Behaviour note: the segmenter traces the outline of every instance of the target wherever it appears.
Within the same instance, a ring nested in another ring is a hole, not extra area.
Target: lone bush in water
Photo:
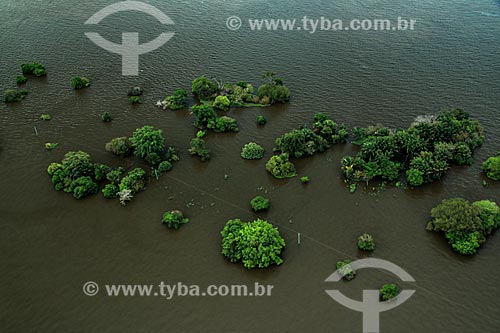
[[[256,143],[255,142],[252,142],[245,144],[242,149],[241,156],[245,159],[253,160],[254,159],[261,159],[264,155],[264,148]]]
[[[90,85],[90,81],[88,78],[82,77],[73,77],[71,83],[72,88],[76,90],[91,86]]]
[[[288,178],[296,176],[296,171],[295,167],[289,160],[288,154],[282,154],[276,155],[271,157],[266,164],[266,170],[272,174],[276,178]]]
[[[380,300],[383,301],[387,301],[391,299],[396,297],[399,293],[399,290],[396,284],[386,284],[382,286],[380,290]]]
[[[266,268],[273,264],[280,265],[283,261],[280,255],[285,246],[285,241],[280,235],[278,229],[274,227],[266,221],[258,219],[252,222],[243,222],[238,219],[233,220],[229,220],[221,232],[222,240],[222,254],[232,262],[237,262],[241,261],[246,268]]]
[[[500,155],[496,155],[498,156],[490,157],[482,164],[482,168],[485,174],[491,179],[496,180],[500,180]]]
[[[189,223],[189,219],[184,217],[182,212],[178,210],[173,210],[163,214],[162,223],[168,225],[166,226],[173,229],[177,229],[183,224]]]
[[[427,224],[427,230],[442,232],[451,245],[453,249],[463,255],[473,255],[482,244],[486,242],[486,237],[494,230],[500,226],[500,210],[496,203],[488,200],[483,200],[472,203],[462,198],[453,198],[445,200],[431,211],[432,220]]]
[[[366,234],[366,233],[358,237],[358,248],[363,251],[374,251],[375,247],[375,243],[373,238],[370,234]]]
[[[253,210],[256,212],[269,209],[270,204],[270,200],[261,196],[257,196],[253,198],[250,203]]]
[[[355,278],[357,272],[353,270],[350,264],[352,260],[346,259],[342,261],[338,261],[336,264],[336,268],[343,278],[347,280],[351,280]]]

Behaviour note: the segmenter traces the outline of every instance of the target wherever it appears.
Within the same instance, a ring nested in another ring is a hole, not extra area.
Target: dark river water
[[[356,237],[365,231],[374,235],[378,247],[372,256],[395,262],[412,275],[417,283],[399,284],[417,291],[407,303],[381,315],[381,332],[500,332],[499,275],[500,234],[495,233],[473,258],[457,256],[440,235],[425,231],[430,209],[446,198],[459,196],[474,200],[490,198],[499,202],[500,184],[491,182],[486,189],[482,184],[481,161],[500,150],[500,114],[500,2],[491,0],[406,1],[260,1],[254,0],[148,1],[170,16],[176,25],[166,27],[177,34],[163,47],[140,58],[140,77],[122,77],[120,56],[97,47],[84,36],[85,31],[96,31],[112,41],[121,42],[121,32],[139,31],[142,42],[155,38],[166,28],[146,14],[128,11],[108,17],[97,27],[82,24],[93,14],[114,1],[34,0],[2,0],[0,4],[0,89],[12,88],[21,63],[36,60],[46,65],[49,76],[27,82],[30,93],[24,102],[13,105],[0,104],[0,328],[6,332],[362,332],[362,315],[339,305],[324,290],[338,288],[348,296],[361,300],[362,289],[378,289],[383,283],[398,282],[396,277],[378,270],[365,270],[353,281],[336,285],[323,282],[334,270],[337,259],[364,257],[356,248]],[[350,143],[296,163],[300,175],[308,175],[312,181],[305,187],[296,179],[276,180],[264,170],[276,137],[311,120],[314,113],[324,112],[350,127],[381,123],[394,127],[407,127],[416,116],[451,107],[462,107],[485,125],[485,144],[475,152],[473,167],[453,167],[441,182],[410,191],[390,187],[375,195],[359,188],[353,195],[345,188],[339,169],[341,156],[356,151]],[[55,191],[45,170],[50,162],[59,161],[68,150],[86,150],[95,161],[128,167],[143,165],[137,160],[121,161],[103,149],[110,138],[127,135],[144,124],[162,128],[168,144],[181,150],[181,159],[169,174],[153,182],[126,207],[97,195],[78,202],[68,194]],[[205,164],[185,152],[196,132],[187,109],[174,112],[157,109],[153,103],[178,88],[189,89],[192,79],[202,74],[229,82],[247,80],[257,87],[261,73],[267,70],[278,72],[293,92],[290,104],[261,109],[240,109],[231,111],[242,129],[236,134],[209,134],[206,140],[214,158]],[[228,263],[220,253],[220,230],[229,218],[254,219],[248,203],[252,197],[267,192],[272,209],[261,216],[278,226],[287,244],[283,265],[265,270],[245,270],[241,265]],[[251,31],[246,24],[238,32],[226,29],[226,18],[233,15],[248,18],[359,18],[417,18],[416,31],[358,32]],[[274,284],[272,297],[179,297],[168,301],[161,297],[130,297],[84,296],[81,286],[87,281],[108,284],[136,284],[181,283],[205,286],[213,284]],[[192,221],[176,232],[160,224],[163,211],[181,209]],[[242,144],[255,140],[267,149],[264,160],[249,162],[239,156]],[[145,87],[144,105],[130,106],[125,93],[133,84]],[[91,78],[93,87],[75,93],[68,83],[75,74]],[[256,127],[254,118],[262,113],[268,120],[266,127]],[[109,125],[102,122],[99,116],[106,110],[115,118]],[[44,142],[59,142],[59,147],[51,152],[44,149]],[[54,117],[49,123],[37,119],[44,112]],[[297,233],[301,233],[301,244],[297,245]]]

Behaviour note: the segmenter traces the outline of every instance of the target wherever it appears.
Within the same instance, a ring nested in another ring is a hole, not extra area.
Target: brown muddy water
[[[500,183],[482,187],[481,161],[500,150],[499,126],[500,56],[500,7],[497,1],[278,1],[148,1],[172,17],[176,36],[158,51],[142,56],[140,77],[122,77],[120,57],[98,48],[84,36],[86,19],[113,1],[2,0],[0,4],[0,88],[14,87],[14,79],[22,62],[39,61],[46,65],[49,76],[28,81],[29,97],[17,105],[0,104],[0,266],[0,329],[5,332],[333,332],[362,332],[361,314],[342,307],[326,295],[324,290],[336,287],[323,281],[334,271],[337,259],[364,257],[356,249],[355,238],[363,232],[373,233],[378,247],[373,255],[399,264],[416,279],[416,283],[400,285],[417,290],[414,296],[399,308],[381,314],[381,332],[500,332],[499,233],[493,235],[474,258],[459,257],[439,235],[425,231],[430,209],[445,198],[459,196],[472,200],[491,198],[499,202]],[[339,158],[355,149],[350,144],[337,146],[327,152],[296,162],[300,175],[308,175],[312,181],[305,187],[297,179],[275,180],[264,170],[276,136],[310,121],[315,112],[324,112],[351,127],[378,123],[405,128],[417,115],[432,113],[446,107],[462,107],[485,124],[486,142],[475,154],[472,168],[453,167],[441,182],[406,191],[389,186],[376,196],[358,189],[353,195],[345,188],[339,170]],[[169,174],[153,182],[126,207],[97,195],[80,201],[53,189],[45,168],[71,150],[86,150],[97,161],[113,165],[140,166],[139,160],[119,161],[104,150],[104,144],[113,137],[127,135],[144,124],[162,128],[168,144],[181,150],[181,159]],[[231,110],[241,129],[237,134],[209,134],[206,140],[214,159],[204,164],[186,154],[190,139],[197,133],[187,110],[174,112],[159,110],[153,104],[176,88],[189,88],[192,79],[202,74],[232,82],[244,79],[258,86],[260,73],[268,69],[280,73],[294,94],[289,104],[262,109]],[[251,271],[226,261],[220,254],[220,230],[229,218],[253,219],[248,200],[266,190],[273,207],[263,216],[278,226],[287,244],[283,266]],[[249,18],[278,18],[325,17],[346,19],[411,17],[418,20],[415,32],[252,32],[247,26],[234,33],[225,27],[226,18],[233,15]],[[87,281],[108,284],[136,284],[181,283],[201,285],[261,283],[275,285],[271,297],[179,297],[168,301],[160,297],[130,297],[84,296],[81,286]],[[147,14],[128,12],[110,16],[94,29],[117,43],[123,31],[139,31],[142,42],[155,38],[164,28]],[[374,289],[397,279],[385,273],[367,269],[353,281],[336,286],[349,297],[361,299],[362,289]],[[192,221],[175,232],[159,224],[163,211],[180,208]],[[264,160],[245,162],[239,155],[242,144],[255,140],[267,149]],[[146,90],[143,105],[130,106],[125,95],[128,87],[141,84]],[[92,78],[92,87],[78,93],[70,89],[69,79],[76,74]],[[108,110],[115,119],[109,124],[101,123],[100,114]],[[254,118],[263,113],[269,123],[258,129]],[[59,147],[53,151],[44,150],[44,142],[59,142]],[[49,123],[38,120],[41,113],[50,113],[53,118]]]

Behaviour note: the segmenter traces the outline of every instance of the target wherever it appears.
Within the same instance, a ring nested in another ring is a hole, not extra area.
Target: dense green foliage
[[[394,298],[398,296],[399,292],[399,290],[396,284],[386,284],[381,287],[380,292],[380,300],[383,301],[387,301]]]
[[[213,98],[220,90],[218,84],[204,76],[195,79],[192,84],[192,93],[198,96],[199,100],[205,100]]]
[[[173,210],[169,212],[166,212],[163,214],[162,223],[168,225],[166,226],[172,229],[177,229],[183,224],[189,223],[189,219],[184,217],[182,212],[178,210]]]
[[[84,87],[89,87],[90,85],[91,84],[89,79],[84,77],[73,77],[71,83],[72,88],[76,90],[79,89],[86,88]]]
[[[310,182],[310,178],[308,176],[304,176],[300,178],[300,181],[305,184]]]
[[[494,180],[500,180],[500,154],[494,157],[490,157],[482,164],[482,168],[484,172],[487,176],[488,177]]]
[[[337,124],[322,113],[319,113],[314,116],[313,130],[305,127],[293,130],[276,139],[276,150],[296,158],[300,158],[305,156],[312,155],[317,152],[323,152],[334,144],[341,142],[345,142],[348,132],[344,125],[337,125]]]
[[[280,235],[278,229],[274,227],[266,221],[258,219],[252,222],[243,222],[238,219],[233,220],[229,220],[221,232],[222,240],[222,254],[232,262],[237,262],[241,261],[246,268],[266,268],[273,264],[280,265],[283,261],[280,255],[285,245],[285,241]]]
[[[270,200],[261,196],[256,196],[251,200],[250,204],[253,210],[256,212],[269,209],[270,204]]]
[[[235,132],[239,131],[238,125],[236,120],[232,118],[225,116],[219,117],[215,111],[211,106],[207,105],[196,105],[191,108],[192,112],[195,117],[194,126],[200,129],[210,129],[215,132]]]
[[[276,178],[289,178],[293,177],[297,175],[295,167],[289,160],[289,154],[282,154],[273,156],[267,161],[266,166],[266,170],[272,174]]]
[[[193,94],[197,95],[200,100],[204,104],[211,106],[220,111],[227,111],[231,106],[238,107],[247,107],[264,106],[276,103],[283,103],[289,100],[290,96],[290,89],[283,85],[283,80],[277,77],[274,73],[267,72],[263,74],[264,83],[259,87],[257,95],[254,95],[254,88],[249,82],[240,81],[235,84],[223,84],[209,79],[204,76],[197,78],[193,81],[192,88]]]
[[[112,118],[109,112],[104,112],[101,116],[102,121],[105,122],[109,122],[113,119]]]
[[[231,103],[227,96],[223,96],[221,95],[216,97],[214,103],[213,102],[213,106],[216,110],[223,111],[228,111],[230,107]]]
[[[136,168],[130,171],[129,171],[127,175],[120,180],[119,187],[120,191],[126,190],[130,190],[134,194],[145,189],[146,187],[146,171],[141,168]]]
[[[24,76],[16,76],[16,83],[19,85],[24,84],[29,80]]]
[[[166,97],[164,101],[164,103],[165,107],[170,109],[172,110],[176,110],[181,109],[185,107],[185,102],[187,97],[187,93],[186,90],[180,89],[174,91],[172,95]]]
[[[245,159],[253,160],[254,159],[259,159],[263,158],[264,154],[264,148],[258,144],[254,142],[250,142],[250,143],[245,144],[242,149],[241,156]]]
[[[258,89],[258,93],[257,94],[260,99],[260,103],[265,104],[283,103],[288,101],[290,98],[290,91],[288,87],[284,86],[283,80],[277,77],[275,73],[269,72],[265,72],[262,76],[265,81]]]
[[[438,116],[419,117],[407,130],[391,130],[385,127],[375,126],[354,129],[355,143],[361,146],[360,152],[354,157],[348,156],[342,158],[341,163],[343,173],[347,180],[355,182],[362,181],[368,182],[374,179],[394,182],[399,180],[400,174],[404,172],[410,185],[417,186],[440,179],[449,168],[451,163],[462,165],[470,165],[472,161],[472,151],[483,143],[484,137],[482,128],[478,121],[469,118],[469,114],[459,109],[441,112]]]
[[[365,233],[358,237],[357,244],[359,249],[363,251],[374,251],[375,247],[375,243],[373,237],[369,234]]]
[[[97,193],[99,189],[95,179],[95,166],[90,159],[90,155],[81,151],[76,152],[70,152],[66,153],[61,163],[51,163],[47,170],[51,178],[56,190],[64,190],[65,192],[72,193],[75,198],[80,199],[91,194]]]
[[[40,115],[40,120],[48,121],[52,119],[50,114],[44,114]]]
[[[123,158],[131,155],[133,151],[133,147],[128,137],[118,137],[113,139],[105,145],[105,149],[110,152],[114,154]]]
[[[118,196],[119,188],[120,187],[115,184],[112,183],[106,184],[104,188],[102,190],[103,195],[106,199],[110,199],[117,198]]]
[[[262,115],[259,115],[257,118],[257,124],[261,126],[265,125],[267,122],[266,118]]]
[[[348,259],[346,259],[342,261],[338,261],[336,264],[336,268],[343,278],[349,281],[350,280],[354,279],[356,275],[356,271],[353,270],[350,264],[352,261]]]
[[[427,230],[442,232],[449,242],[454,250],[464,255],[470,255],[475,254],[477,250],[486,240],[487,236],[500,226],[500,209],[495,202],[487,200],[477,201],[473,203],[461,198],[453,198],[445,200],[431,211],[432,220],[427,225]]]
[[[26,64],[22,64],[21,67],[23,74],[32,74],[39,77],[41,76],[45,76],[46,75],[46,71],[45,67],[41,64],[39,63],[28,63]]]
[[[28,93],[28,91],[24,89],[9,89],[4,91],[4,102],[6,103],[10,103],[19,102],[23,100],[25,100],[24,99]]]
[[[147,160],[149,160],[150,164],[158,164],[154,163],[154,159],[155,155],[161,155],[165,149],[164,138],[161,129],[155,129],[151,126],[144,126],[135,130],[130,140],[134,149],[134,154]],[[158,161],[158,163],[162,160]]]
[[[190,149],[188,150],[191,155],[199,157],[202,161],[206,161],[210,159],[210,151],[206,148],[204,139],[198,138],[193,138],[190,143]]]

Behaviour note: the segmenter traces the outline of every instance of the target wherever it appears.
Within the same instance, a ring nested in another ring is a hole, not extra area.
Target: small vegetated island
[[[486,237],[500,226],[500,209],[495,202],[488,200],[481,200],[472,203],[465,199],[461,198],[453,198],[445,200],[431,211],[432,220],[427,225],[427,230],[441,232],[451,245],[453,249],[463,255],[472,255],[476,253],[478,248],[486,242]]]
[[[493,156],[488,158],[482,165],[482,168],[487,177],[493,180],[500,180],[500,152],[497,156]]]
[[[326,115],[318,112],[314,117],[313,127],[312,129],[305,127],[293,130],[276,139],[275,143],[276,145],[275,151],[280,154],[271,157],[266,164],[266,168],[275,178],[289,178],[297,175],[295,167],[289,158],[300,158],[312,155],[318,152],[324,152],[336,143],[346,142],[348,135],[348,129],[342,124],[337,124]]]
[[[222,254],[232,262],[242,262],[245,268],[265,268],[274,264],[279,265],[284,261],[280,256],[285,246],[285,241],[280,235],[278,229],[266,221],[259,219],[252,222],[244,222],[238,219],[234,219],[228,221],[221,232],[222,240]]]
[[[436,116],[419,117],[407,130],[392,130],[386,127],[378,126],[372,126],[365,128],[354,128],[355,144],[360,145],[360,152],[355,156],[344,156],[341,161],[341,168],[347,182],[367,182],[377,179],[392,182],[399,181],[402,172],[411,186],[418,186],[440,179],[450,167],[452,163],[460,165],[470,165],[473,161],[472,154],[474,149],[482,145],[484,139],[483,128],[477,120],[469,118],[469,114],[459,109],[453,109],[441,113]]]
[[[61,163],[51,163],[47,170],[56,189],[73,194],[75,198],[80,199],[98,192],[101,183],[105,183],[102,191],[105,198],[118,198],[123,205],[132,199],[135,194],[145,189],[148,181],[148,173],[140,167],[135,168],[126,173],[122,167],[112,168],[102,163],[94,163],[88,153],[81,151],[66,153]],[[145,126],[136,130],[131,137],[116,137],[106,144],[105,149],[122,158],[128,157],[133,154],[145,160],[151,166],[151,176],[156,177],[172,169],[172,164],[179,159],[174,148],[165,146],[162,131],[151,126]]]

